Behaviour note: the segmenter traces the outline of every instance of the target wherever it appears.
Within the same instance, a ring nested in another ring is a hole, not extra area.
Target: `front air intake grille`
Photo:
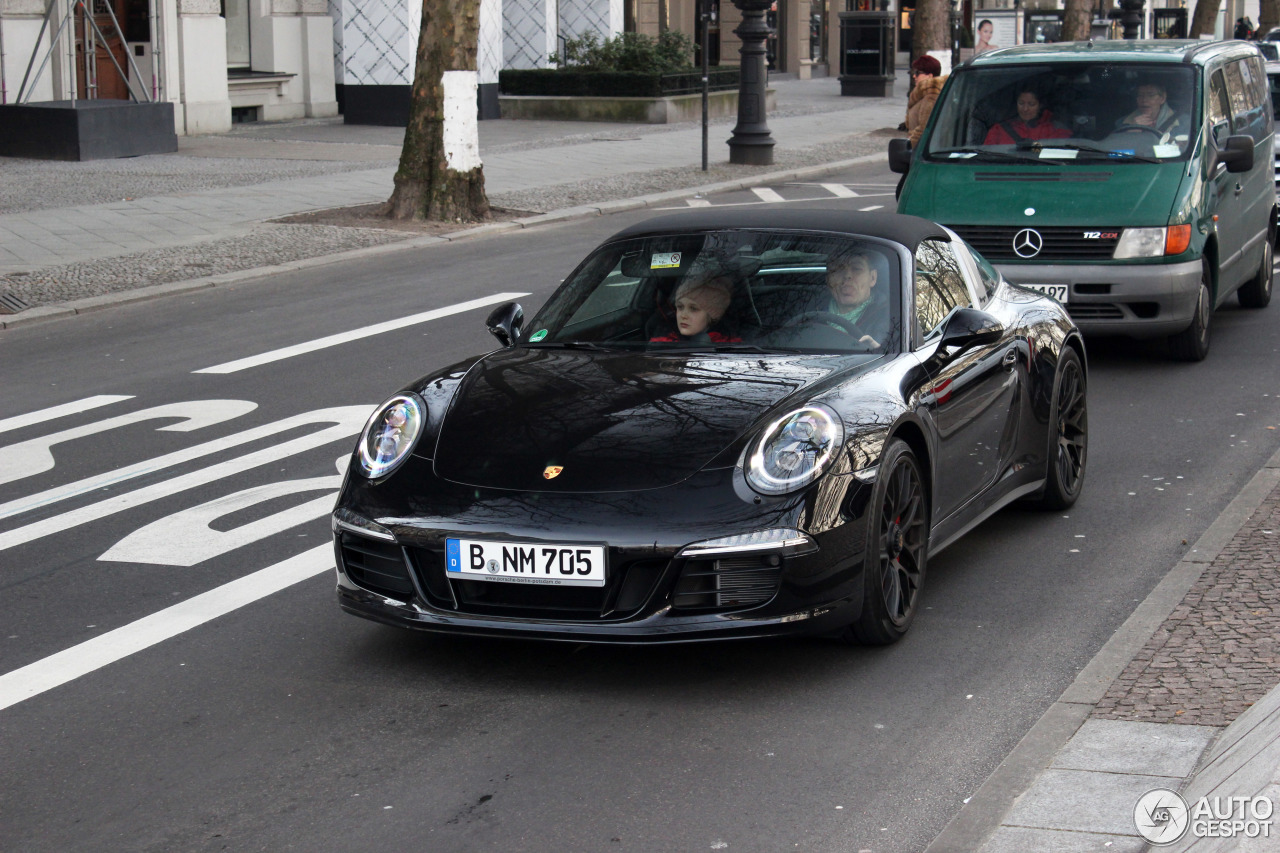
[[[1112,176],[1111,172],[1091,172],[977,172],[974,177],[975,181],[984,182],[994,181],[999,182],[1107,182]]]
[[[1077,303],[1068,305],[1068,311],[1073,321],[1088,320],[1121,320],[1125,318],[1124,313],[1120,307],[1114,304],[1104,303]]]
[[[1087,261],[1110,260],[1123,229],[1103,227],[1043,227],[1017,226],[951,225],[952,229],[990,261]],[[1039,252],[1031,253],[1031,248],[1035,245],[1037,234],[1040,244]],[[1015,238],[1022,252],[1015,251]],[[1024,235],[1024,231],[1034,231],[1034,235]]]
[[[339,546],[344,572],[350,580],[363,589],[405,602],[413,597],[414,586],[400,546],[392,542],[385,542],[361,537],[344,532],[339,535]]]
[[[673,608],[677,610],[737,610],[761,605],[772,599],[778,590],[782,572],[782,558],[776,555],[690,560],[685,563],[673,597]]]

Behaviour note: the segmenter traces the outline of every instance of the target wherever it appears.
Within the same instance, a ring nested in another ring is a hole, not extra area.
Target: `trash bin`
[[[893,49],[894,28],[893,13],[888,11],[848,11],[838,13],[840,28],[840,72],[841,94],[845,96],[862,96],[883,97],[892,95],[895,69],[895,53]]]

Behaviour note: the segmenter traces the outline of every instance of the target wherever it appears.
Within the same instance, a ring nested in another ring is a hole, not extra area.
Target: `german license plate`
[[[446,542],[446,569],[449,576],[461,579],[546,585],[603,587],[606,577],[605,547],[596,545],[539,543],[448,538]]]
[[[1064,304],[1068,302],[1068,286],[1060,284],[1023,284],[1022,287],[1042,293]]]

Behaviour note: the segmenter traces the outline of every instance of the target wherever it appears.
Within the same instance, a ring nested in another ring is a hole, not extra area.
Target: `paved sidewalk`
[[[180,139],[179,153],[113,161],[65,163],[0,158],[0,288],[34,305],[61,303],[186,279],[289,262],[384,244],[412,242],[413,234],[379,229],[273,224],[271,220],[296,213],[384,201],[390,196],[404,130],[343,124],[337,119],[242,126],[224,135]],[[716,121],[708,133],[710,172],[701,172],[701,124],[658,126],[565,122],[481,121],[480,137],[487,191],[494,206],[554,216],[597,215],[601,204],[644,206],[652,194],[727,182],[748,185],[836,168],[859,156],[885,156],[887,129],[895,128],[905,112],[905,74],[894,98],[841,98],[837,79],[774,81],[778,105],[768,118],[775,145],[775,167],[729,166],[727,142],[734,121]],[[0,317],[5,326],[24,321],[22,314]]]

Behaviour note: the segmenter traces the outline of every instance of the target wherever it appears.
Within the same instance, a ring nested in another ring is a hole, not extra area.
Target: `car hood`
[[[713,462],[774,408],[796,395],[804,401],[827,385],[880,357],[863,355],[660,354],[588,351],[547,348],[515,348],[496,352],[478,361],[462,379],[442,423],[434,453],[435,473],[444,479],[477,487],[541,491],[622,491],[658,488],[678,483]],[[548,465],[563,470],[548,478]]]
[[[926,216],[943,223],[956,225],[1081,226],[1092,224],[1102,227],[1147,226],[1167,223],[1187,166],[1185,162],[1030,165],[964,161],[957,163],[931,164],[920,169],[922,180],[911,187],[898,211]],[[974,199],[981,197],[983,203],[974,205]]]

